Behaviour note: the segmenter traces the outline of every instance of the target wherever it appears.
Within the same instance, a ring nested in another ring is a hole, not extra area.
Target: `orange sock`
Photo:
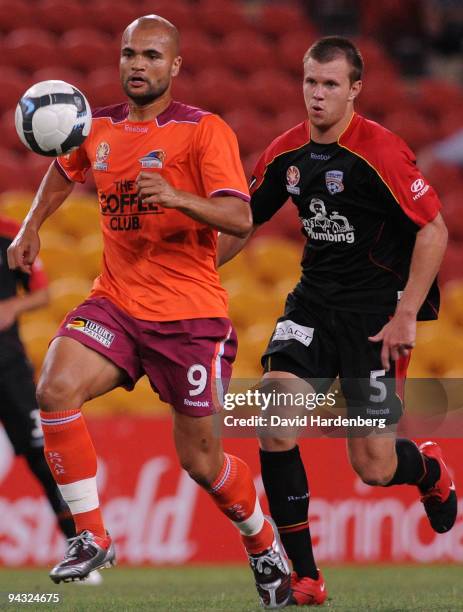
[[[237,457],[225,454],[224,463],[220,472],[210,489],[210,495],[219,508],[235,525],[240,531],[243,543],[247,551],[251,553],[258,553],[270,547],[274,538],[273,528],[265,518],[262,512],[250,470],[247,464]]]
[[[97,536],[105,539],[106,533],[100,509],[96,484],[97,463],[95,450],[80,409],[55,412],[47,412],[41,411],[41,421],[44,434],[45,446],[45,456],[51,471],[57,483],[61,493],[73,516],[77,533],[85,529],[89,530]]]

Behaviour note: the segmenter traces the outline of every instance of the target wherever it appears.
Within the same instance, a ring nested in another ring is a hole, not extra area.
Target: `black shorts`
[[[284,316],[279,318],[267,348],[262,358],[262,364],[266,372],[277,371],[289,372],[301,378],[309,380],[316,392],[324,393],[329,389],[335,378],[339,376],[342,392],[346,401],[348,417],[377,418],[385,419],[387,426],[399,422],[403,410],[403,390],[409,358],[392,361],[390,370],[386,372],[382,365],[380,356],[382,344],[369,341],[367,337],[376,335],[391,317],[381,314],[369,314],[327,309],[311,304],[302,306],[299,300],[290,293],[286,303]]]
[[[36,401],[33,371],[25,355],[17,354],[7,365],[3,364],[0,370],[0,419],[12,444],[17,455],[25,454],[33,448],[43,447],[43,434],[40,422],[40,412]]]

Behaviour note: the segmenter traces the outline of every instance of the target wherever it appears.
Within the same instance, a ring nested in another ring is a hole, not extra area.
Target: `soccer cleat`
[[[53,568],[50,573],[50,577],[55,583],[75,581],[76,580],[85,580],[93,570],[109,567],[115,565],[115,551],[109,534],[104,539],[96,536],[88,530],[84,530],[75,537],[68,540],[69,545],[65,555],[64,559]]]
[[[291,588],[292,594],[288,605],[296,605],[300,606],[305,605],[320,605],[324,603],[327,597],[327,593],[323,576],[319,569],[319,576],[317,580],[306,577],[299,578],[295,571],[291,573]]]
[[[450,530],[454,525],[457,515],[457,498],[454,484],[442,456],[442,451],[437,443],[429,441],[420,445],[419,449],[422,454],[427,457],[437,461],[440,468],[440,476],[436,483],[430,488],[425,491],[421,490],[422,495],[421,499],[432,528],[439,533],[444,533]]]
[[[260,553],[254,554],[248,553],[249,562],[254,574],[256,586],[262,606],[268,609],[274,609],[284,607],[289,601],[291,593],[290,586],[290,570],[286,554],[280,540],[276,526],[270,519],[266,518],[272,526],[274,533],[274,540],[271,547]]]

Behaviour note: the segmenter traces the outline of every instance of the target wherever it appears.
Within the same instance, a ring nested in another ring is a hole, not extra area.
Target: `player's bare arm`
[[[141,172],[137,178],[138,193],[145,203],[155,203],[165,208],[173,208],[181,211],[195,220],[205,223],[222,232],[241,238],[247,236],[251,229],[252,223],[250,207],[248,203],[236,197],[224,197],[204,198],[176,189],[158,173],[146,172]]]
[[[418,231],[412,257],[409,278],[394,316],[375,336],[368,338],[374,342],[383,342],[381,357],[383,366],[388,370],[390,366],[390,360],[396,360],[402,356],[407,356],[415,344],[417,314],[437,274],[446,249],[448,234],[445,223],[440,213],[433,220]]]
[[[253,226],[246,236],[241,237],[224,234],[220,234],[218,238],[217,253],[217,268],[225,264],[236,256],[246,245],[259,226]]]
[[[52,163],[45,175],[33,201],[31,208],[23,223],[18,234],[8,249],[8,264],[11,269],[18,269],[26,273],[31,273],[32,265],[40,250],[40,242],[38,231],[43,223],[65,200],[72,191],[74,183],[65,179]]]

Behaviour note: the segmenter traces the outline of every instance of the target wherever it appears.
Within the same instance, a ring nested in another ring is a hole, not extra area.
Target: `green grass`
[[[24,610],[66,612],[99,611],[220,612],[256,612],[260,610],[249,570],[241,566],[210,566],[182,568],[117,568],[103,572],[104,584],[97,587],[69,584],[56,586],[50,581],[45,569],[23,570],[0,570],[0,610]],[[324,572],[329,593],[329,600],[322,609],[358,612],[365,610],[380,612],[430,611],[453,612],[463,609],[463,568],[456,566],[357,566],[326,568]],[[7,604],[7,592],[22,592],[59,593],[62,601],[58,604]]]

